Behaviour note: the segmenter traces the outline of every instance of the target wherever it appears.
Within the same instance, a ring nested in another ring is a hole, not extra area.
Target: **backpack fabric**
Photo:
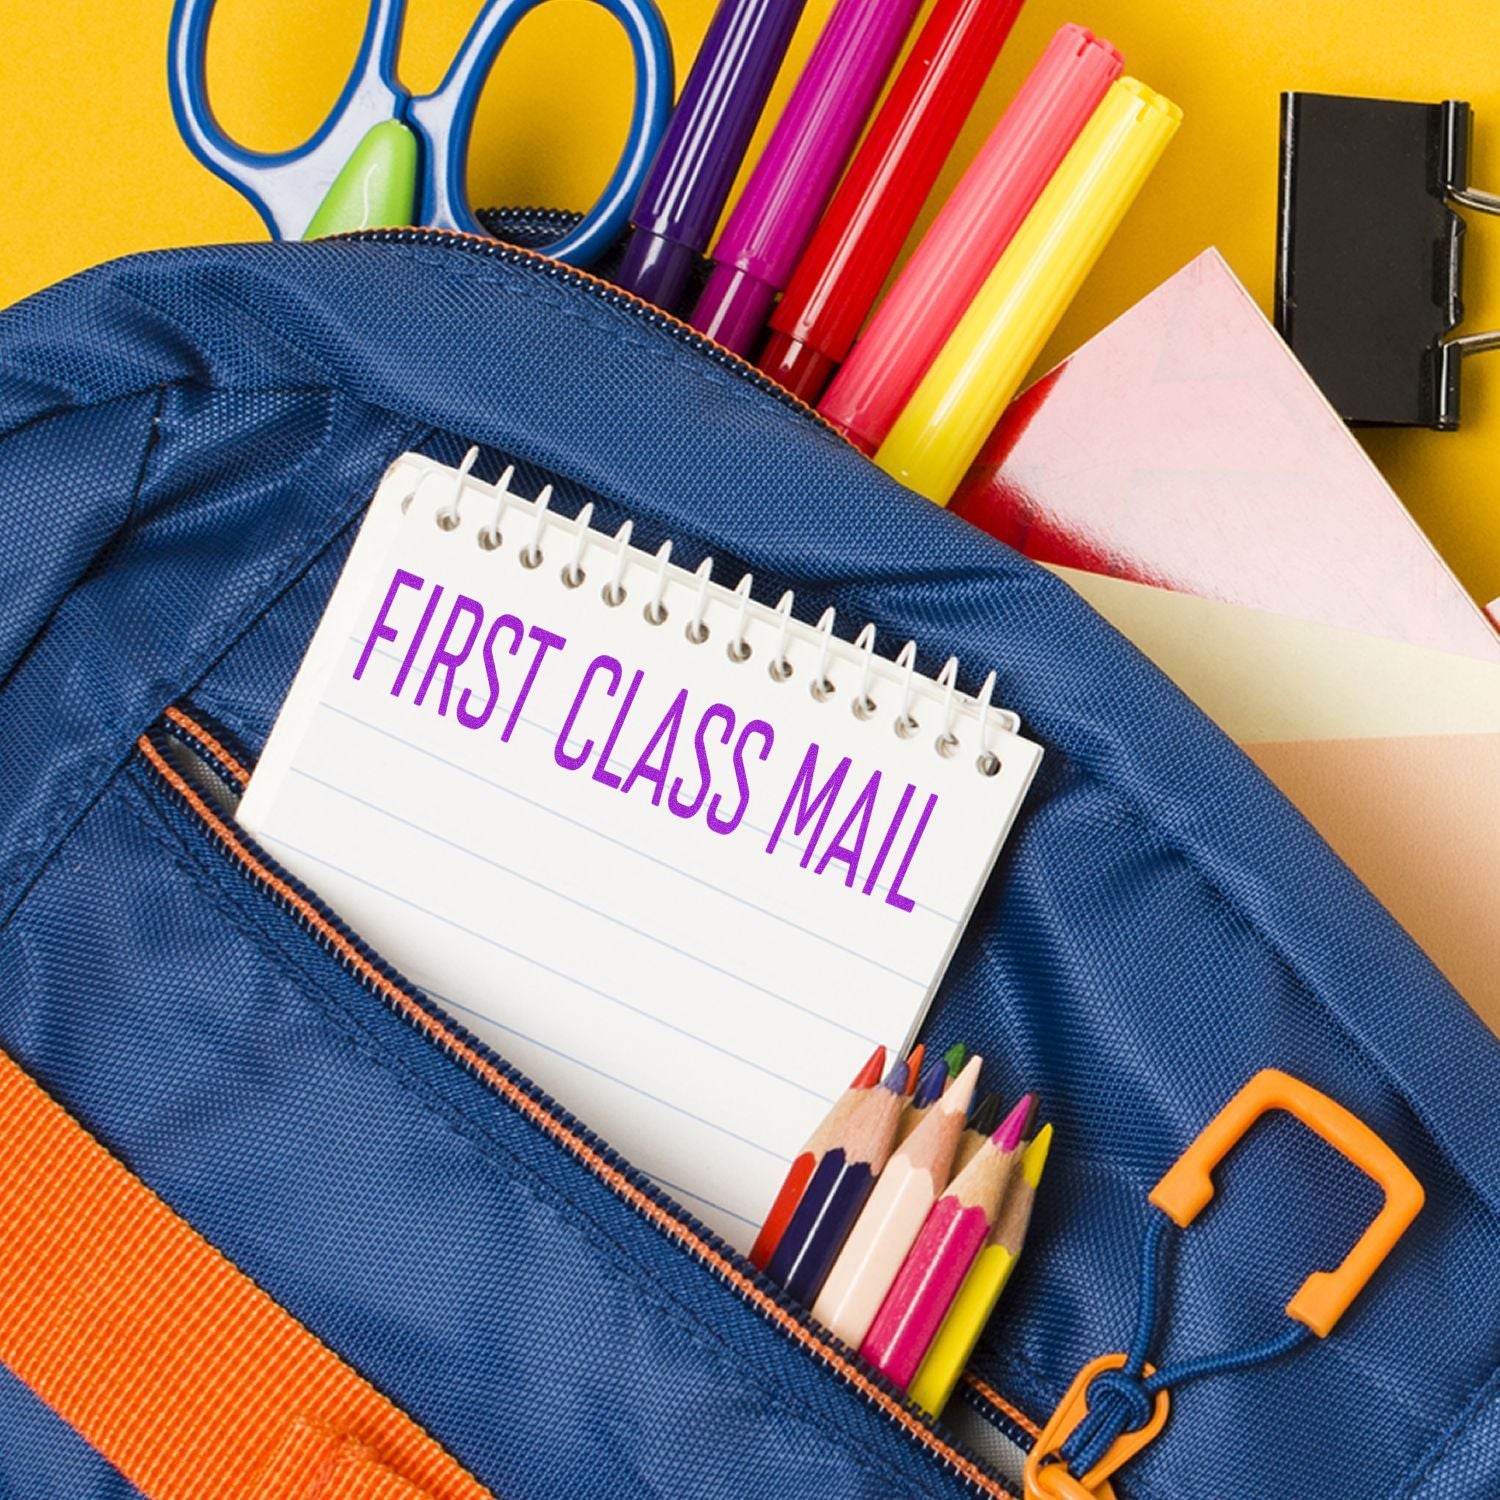
[[[260,751],[382,470],[408,447],[451,461],[479,443],[481,472],[555,484],[559,510],[593,501],[603,528],[634,517],[636,540],[733,579],[750,569],[763,600],[793,587],[802,619],[835,606],[841,635],[873,620],[886,653],[915,638],[926,672],[957,654],[969,690],[989,671],[1046,753],[1040,775],[934,1005],[925,1034],[980,1050],[1001,1093],[1037,1088],[1058,1134],[1025,1256],[978,1351],[968,1401],[1024,1443],[1090,1358],[1125,1347],[1133,1321],[1148,1190],[1225,1100],[1261,1067],[1285,1068],[1336,1098],[1390,1143],[1426,1187],[1427,1207],[1334,1333],[1275,1364],[1184,1390],[1164,1434],[1112,1481],[1122,1499],[1489,1500],[1500,1491],[1500,1305],[1495,1296],[1500,1058],[1495,1039],[1286,801],[1163,677],[1051,575],[889,480],[812,415],[673,322],[567,269],[481,240],[416,234],[150,254],[102,267],[0,313],[0,1047],[220,1251],[503,1497],[949,1497],[1014,1491],[939,1424],[930,1440],[748,1290],[581,1160],[273,901],[157,772],[139,742],[196,724],[247,766]],[[1177,1360],[1275,1336],[1304,1277],[1338,1262],[1379,1207],[1374,1186],[1300,1127],[1280,1116],[1260,1124],[1225,1166],[1214,1205],[1184,1234],[1172,1265],[1162,1353]],[[139,1492],[25,1385],[0,1367],[0,1496],[112,1500]]]

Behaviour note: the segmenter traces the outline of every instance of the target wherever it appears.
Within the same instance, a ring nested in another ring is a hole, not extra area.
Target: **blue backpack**
[[[1216,1176],[1217,1195],[1163,1260],[1150,1359],[1188,1373],[1164,1431],[1111,1479],[1124,1500],[1493,1500],[1500,1492],[1497,1043],[1373,899],[1239,752],[1060,581],[894,483],[751,367],[606,284],[520,249],[458,235],[395,230],[333,241],[158,253],[104,266],[0,314],[0,1052],[200,1237],[503,1500],[568,1497],[810,1500],[1018,1495],[1017,1461],[1086,1363],[1132,1340],[1153,1185],[1247,1078],[1281,1068],[1338,1101],[1385,1140],[1424,1185],[1427,1204],[1330,1337],[1289,1346],[1285,1305],[1312,1272],[1337,1265],[1380,1210],[1379,1188],[1285,1113],[1258,1123]],[[924,668],[956,654],[976,681],[989,666],[1047,756],[933,1008],[927,1031],[982,1050],[1003,1093],[1038,1088],[1058,1135],[1026,1253],[948,1416],[931,1424],[763,1279],[379,960],[379,933],[352,934],[233,825],[234,794],[265,740],[381,472],[404,449],[455,461],[473,442],[487,476],[509,461],[567,511],[583,503],[691,565],[709,553],[814,619],[826,607],[924,647]],[[67,1418],[72,1386],[25,1377],[1,1324],[0,1495],[26,1500],[171,1494]],[[1251,1367],[1216,1357],[1242,1347],[1280,1356]]]

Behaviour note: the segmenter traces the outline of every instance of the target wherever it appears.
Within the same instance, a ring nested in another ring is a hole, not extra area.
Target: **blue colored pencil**
[[[825,1151],[772,1258],[766,1273],[804,1306],[811,1307],[895,1145],[896,1132],[906,1103],[907,1062],[898,1062],[848,1119],[839,1141]]]

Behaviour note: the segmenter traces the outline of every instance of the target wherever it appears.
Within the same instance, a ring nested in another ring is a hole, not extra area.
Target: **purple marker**
[[[694,327],[736,353],[749,356],[777,295],[786,286],[854,146],[919,9],[921,0],[839,0],[718,242],[711,277],[689,320]]]
[[[708,245],[803,10],[804,0],[720,0],[631,217],[633,231],[616,280],[622,287],[672,312],[681,304],[693,266]]]

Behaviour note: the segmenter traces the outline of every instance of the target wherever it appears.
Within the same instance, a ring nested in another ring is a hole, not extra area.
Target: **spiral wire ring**
[[[466,479],[478,458],[479,450],[477,446],[470,446],[454,473],[450,498],[448,504],[437,511],[435,518],[440,529],[451,532],[460,525],[460,504]]]
[[[855,649],[863,653],[862,671],[859,691],[853,702],[852,709],[856,716],[868,720],[878,711],[878,706],[870,692],[874,673],[874,652],[876,641],[876,630],[873,623],[867,623],[858,634],[854,643]]]
[[[826,673],[832,649],[835,610],[830,605],[819,619],[816,630],[822,636],[822,644],[817,671],[810,688],[811,695],[818,701],[825,701],[835,693],[835,685]]]
[[[989,743],[991,720],[997,710],[994,703],[994,692],[998,674],[993,670],[987,675],[978,700],[981,704],[980,717],[980,752],[975,764],[982,775],[994,777],[1002,767],[999,758],[991,748]]]
[[[901,709],[895,721],[895,731],[900,738],[911,738],[919,731],[920,725],[913,715],[912,710],[915,699],[915,667],[917,648],[915,640],[909,640],[896,658],[896,666],[905,672]]]
[[[574,552],[570,562],[564,564],[560,576],[565,587],[578,589],[585,581],[582,561],[591,536],[590,525],[594,509],[594,502],[587,502],[580,510],[574,522],[576,528]]]
[[[707,608],[712,569],[712,556],[703,559],[696,571],[698,589],[693,613],[685,629],[686,638],[693,644],[703,644],[709,639],[709,630],[703,618]]]
[[[651,600],[644,608],[644,616],[649,623],[656,625],[664,624],[668,614],[663,601],[668,579],[668,573],[672,548],[672,539],[667,539],[659,547],[656,554],[658,569],[655,591]]]
[[[751,648],[746,636],[749,610],[752,603],[751,590],[753,582],[753,574],[746,572],[736,587],[735,592],[739,600],[739,609],[735,631],[726,649],[730,659],[737,663],[742,663],[750,658]]]
[[[622,523],[615,536],[617,550],[615,572],[612,580],[603,586],[602,597],[607,606],[616,607],[624,603],[626,596],[623,580],[629,563],[629,545],[634,523],[628,518]]]
[[[943,728],[935,742],[935,747],[940,755],[950,757],[958,750],[960,742],[955,730],[958,714],[957,691],[958,657],[950,656],[938,675],[936,684],[944,690],[943,709]]]
[[[479,545],[486,550],[497,550],[502,544],[503,538],[501,525],[508,501],[512,496],[511,483],[514,476],[514,465],[508,465],[497,482],[496,508],[492,519],[488,526],[481,528],[478,534]]]
[[[533,503],[536,505],[535,524],[531,542],[519,552],[519,560],[522,566],[528,569],[535,569],[543,563],[541,541],[548,522],[550,505],[553,494],[553,486],[547,483]]]
[[[778,602],[775,612],[780,618],[781,624],[777,649],[768,670],[774,681],[785,681],[792,676],[794,668],[787,654],[787,650],[792,622],[791,611],[795,592],[786,589]]]

